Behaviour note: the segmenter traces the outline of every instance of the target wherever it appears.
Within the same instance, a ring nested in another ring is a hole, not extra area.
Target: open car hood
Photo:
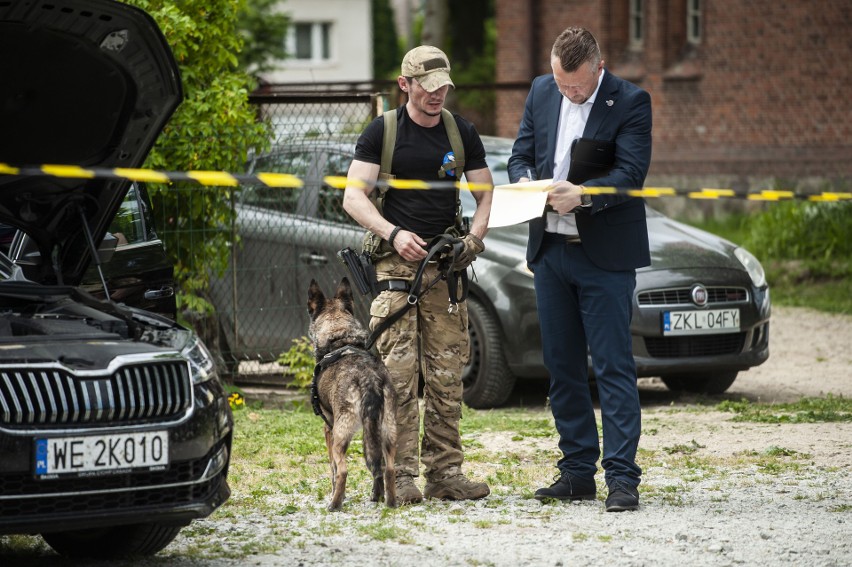
[[[0,2],[0,51],[3,55],[3,75],[0,85],[0,162],[12,167],[46,164],[69,164],[83,167],[132,168],[141,166],[154,142],[183,96],[178,68],[169,47],[153,19],[141,9],[110,0],[33,0],[25,2]],[[52,178],[0,175],[0,223],[22,230],[35,242],[42,262],[27,271],[28,278],[44,283],[78,284],[91,258],[85,231],[87,225],[97,245],[101,241],[128,188],[130,182],[99,179]]]

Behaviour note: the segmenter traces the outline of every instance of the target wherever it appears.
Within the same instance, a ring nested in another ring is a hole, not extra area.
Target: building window
[[[331,23],[323,22],[303,22],[292,24],[288,38],[287,52],[295,59],[301,61],[327,61],[331,59]]]
[[[687,30],[687,42],[690,44],[699,44],[701,41],[702,19],[701,0],[687,0],[687,20],[686,24]]]
[[[644,4],[643,0],[630,0],[629,27],[629,44],[632,49],[642,48],[644,37]]]

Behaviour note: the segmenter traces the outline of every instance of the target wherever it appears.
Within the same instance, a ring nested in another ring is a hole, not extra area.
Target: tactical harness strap
[[[334,350],[326,354],[315,365],[311,387],[311,402],[314,413],[322,418],[330,429],[334,428],[323,411],[319,395],[319,377],[324,370],[335,363],[343,357],[347,355],[370,350],[348,345]]]
[[[441,279],[446,279],[448,288],[450,305],[448,311],[452,313],[458,309],[458,303],[466,300],[469,289],[467,273],[466,269],[460,270],[455,269],[456,258],[464,250],[464,244],[462,240],[447,234],[441,234],[432,239],[427,247],[428,251],[427,255],[419,264],[414,280],[410,283],[405,280],[389,280],[387,285],[389,290],[408,292],[408,302],[400,309],[388,317],[372,331],[366,342],[365,349],[370,350],[380,335],[398,321],[410,309],[416,305],[424,294]],[[438,254],[443,252],[447,253],[438,259],[439,276],[431,282],[421,291],[422,279],[427,265]],[[459,297],[458,284],[459,278],[463,286]]]
[[[443,164],[438,171],[439,178],[444,179],[450,170],[454,173],[456,181],[460,181],[464,173],[465,157],[465,147],[455,118],[449,110],[442,109],[441,117],[450,145],[454,159]],[[378,176],[378,181],[388,181],[397,178],[391,173],[397,134],[397,108],[383,113],[383,132],[380,170]],[[385,241],[374,233],[367,231],[364,238],[363,249],[372,262],[389,255],[394,251],[390,242],[385,247]],[[456,213],[455,224],[445,231],[456,236],[463,236],[468,231],[467,220],[463,215],[458,184],[455,189],[456,205]],[[390,187],[387,183],[379,185],[372,194],[371,198],[379,213],[383,215],[383,202]]]
[[[465,149],[457,123],[453,115],[449,110],[442,108],[441,115],[443,124],[449,140],[454,159],[443,164],[438,172],[439,179],[444,179],[449,171],[453,171],[456,181],[460,181],[464,173],[465,157]],[[380,170],[378,177],[380,181],[394,180],[396,176],[391,173],[397,134],[397,108],[383,113],[384,128]],[[385,185],[379,187],[375,203],[379,212],[383,214],[383,203],[385,195],[389,188]],[[457,216],[456,223],[457,227],[461,227],[463,222],[458,187],[456,187]]]
[[[413,281],[399,280],[380,281],[375,289],[378,293],[386,290],[408,292],[407,304],[384,320],[371,334],[366,343],[366,349],[370,350],[380,335],[400,319],[408,310],[419,302],[420,297],[440,279],[447,279],[449,295],[449,312],[457,310],[459,302],[466,299],[468,292],[468,279],[466,269],[458,271],[454,269],[456,259],[465,246],[460,239],[446,233],[437,236],[427,245],[428,254],[421,262]],[[463,142],[454,116],[446,109],[442,109],[442,119],[453,153],[454,159],[442,165],[438,173],[440,179],[444,178],[451,169],[458,181],[464,173],[465,155]],[[397,108],[383,113],[384,127],[380,171],[378,179],[384,181],[396,178],[391,172],[397,132]],[[440,252],[444,252],[446,247],[450,247],[448,253],[439,260],[440,276],[421,291],[422,278],[428,263]],[[462,214],[458,187],[456,187],[457,217],[455,230],[464,233]],[[376,199],[376,207],[382,214],[384,197],[389,186],[379,187]],[[458,295],[458,279],[462,280],[462,293]]]
[[[445,178],[448,170],[453,170],[456,180],[460,180],[464,172],[465,158],[464,147],[458,126],[453,115],[449,110],[442,108],[441,117],[453,152],[454,160],[442,165],[438,173],[440,179]],[[384,127],[382,152],[379,179],[383,181],[396,178],[391,174],[393,153],[395,148],[397,128],[397,109],[393,109],[383,113]],[[383,192],[387,190],[386,186]]]

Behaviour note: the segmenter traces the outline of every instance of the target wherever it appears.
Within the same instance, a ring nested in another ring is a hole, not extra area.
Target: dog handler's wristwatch
[[[580,207],[592,207],[592,202],[591,195],[586,194],[586,190],[585,186],[580,185],[581,193],[581,202]]]

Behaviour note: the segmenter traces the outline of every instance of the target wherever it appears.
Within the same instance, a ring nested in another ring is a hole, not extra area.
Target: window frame
[[[640,51],[644,48],[645,36],[645,3],[641,0],[629,0],[628,7],[628,45],[630,50],[636,51]]]
[[[334,45],[333,36],[334,24],[330,21],[299,21],[291,24],[288,29],[285,45],[291,63],[312,64],[325,64],[333,61],[333,49]],[[307,57],[299,57],[299,30],[309,30],[308,38],[309,46],[309,52]]]
[[[686,0],[686,42],[690,45],[696,45],[700,44],[702,40],[703,12],[701,4],[701,0]]]

